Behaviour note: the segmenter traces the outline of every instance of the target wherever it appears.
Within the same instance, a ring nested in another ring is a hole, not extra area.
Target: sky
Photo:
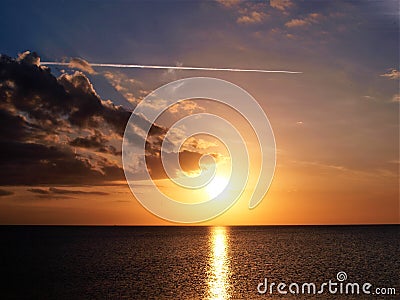
[[[165,225],[176,224],[161,219],[143,208],[130,191],[124,175],[121,158],[123,133],[132,111],[151,91],[175,80],[191,77],[211,77],[226,80],[244,89],[256,99],[268,118],[275,136],[276,150],[276,165],[274,178],[262,203],[250,211],[248,203],[256,177],[259,152],[249,125],[232,111],[204,99],[189,99],[168,109],[152,126],[146,146],[147,167],[157,185],[166,193],[185,202],[193,196],[170,183],[160,163],[159,152],[163,139],[174,122],[186,116],[204,112],[213,113],[233,122],[245,138],[251,160],[248,185],[235,205],[218,217],[200,224],[211,225],[353,224],[398,224],[400,220],[399,195],[399,1],[297,1],[287,0],[255,1],[118,1],[5,1],[0,12],[0,224]],[[211,154],[216,160],[224,181],[229,167],[229,153],[219,141],[209,136],[195,136],[185,142],[179,152],[182,168],[189,173],[199,172],[198,161],[203,154]],[[110,68],[91,66],[91,64],[131,64],[296,71],[300,74]],[[193,197],[198,201],[213,196],[217,191],[212,186]],[[144,182],[137,192],[151,196],[150,186]],[[40,62],[67,62],[68,66],[45,66]],[[185,135],[184,130],[175,133],[176,142]],[[146,168],[139,165],[133,170],[139,174]],[[146,123],[144,119],[135,124],[139,130]],[[150,110],[164,104],[158,100]]]

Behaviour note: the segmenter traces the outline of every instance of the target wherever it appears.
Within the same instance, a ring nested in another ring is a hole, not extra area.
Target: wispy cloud
[[[389,177],[394,178],[398,176],[396,172],[392,170],[388,169],[380,168],[353,168],[349,166],[319,161],[292,161],[291,163],[308,167],[317,168],[323,170],[329,170],[334,172],[338,172],[350,176],[355,176],[359,178],[372,177]]]
[[[284,24],[286,25],[285,26],[290,28],[293,27],[298,27],[303,26],[308,24],[308,22],[304,19],[293,19],[288,22]]]
[[[294,3],[290,0],[270,0],[270,6],[274,8],[284,12],[285,11],[294,6]]]
[[[59,194],[79,194],[96,195],[107,195],[109,194],[105,192],[95,191],[89,191],[73,190],[61,189],[52,187],[48,190],[52,193]]]
[[[136,79],[130,77],[123,73],[119,71],[114,72],[106,71],[102,73],[104,76],[117,91],[123,95],[126,100],[128,100],[131,104],[135,105],[143,99],[150,92],[143,89],[143,83]]]
[[[96,73],[92,67],[86,60],[79,58],[72,58],[69,63],[68,66],[71,68],[79,69],[80,70],[86,72],[90,74],[96,74]]]
[[[377,100],[372,96],[368,95],[364,95],[363,97],[362,95],[363,99],[364,99],[372,101]]]
[[[205,108],[199,105],[194,101],[189,100],[185,100],[178,103],[169,108],[169,112],[175,114],[180,112],[184,112],[186,114],[192,114],[196,112],[201,112],[205,111]]]
[[[267,10],[268,6],[264,2],[241,1],[230,1],[218,0],[218,2],[228,9],[232,10],[237,16],[236,23],[241,25],[245,25],[256,24],[264,22],[268,18]]]
[[[289,28],[296,27],[306,26],[314,24],[319,22],[319,21],[322,17],[322,15],[318,13],[310,13],[307,17],[300,19],[293,19],[285,23],[285,26]]]
[[[249,24],[260,23],[265,19],[267,15],[265,13],[261,12],[254,11],[247,14],[243,15],[239,17],[238,16],[237,23],[242,24]]]
[[[26,190],[28,191],[37,194],[45,195],[56,194],[67,195],[65,194],[75,195],[79,195],[83,194],[88,195],[107,195],[109,194],[105,192],[95,191],[86,191],[78,190],[62,189],[51,187],[47,189],[39,188],[31,188]]]
[[[237,5],[241,2],[243,1],[240,0],[217,0],[217,2],[224,6],[229,8],[233,7]]]
[[[399,70],[397,70],[393,68],[394,69],[391,69],[385,73],[380,75],[380,76],[385,77],[392,80],[398,79],[400,78],[400,74]]]
[[[393,98],[392,96],[391,102],[399,103],[400,101],[400,94],[398,93],[394,95],[393,94]]]

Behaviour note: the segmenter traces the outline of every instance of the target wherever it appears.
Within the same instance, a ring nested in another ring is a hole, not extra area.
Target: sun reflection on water
[[[229,284],[229,261],[227,251],[228,251],[227,232],[226,228],[222,227],[212,227],[211,230],[210,241],[212,246],[210,256],[210,268],[208,281],[209,291],[209,299],[228,299],[230,298],[228,290]]]

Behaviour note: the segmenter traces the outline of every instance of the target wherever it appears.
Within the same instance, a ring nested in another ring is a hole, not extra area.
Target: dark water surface
[[[133,227],[1,226],[0,231],[0,299],[219,299],[400,299],[400,226],[309,226],[247,227]],[[294,295],[288,291],[288,284],[298,283],[301,292],[301,283],[315,283],[318,291],[321,284],[330,280],[339,284],[336,274],[341,271],[348,275],[344,283],[371,283],[370,292],[375,293],[375,287],[396,289],[396,296],[359,295],[331,294],[326,287],[321,295],[310,295],[306,293]],[[266,278],[269,283],[285,282],[287,295],[280,295],[274,286],[273,293],[258,294],[257,287]]]

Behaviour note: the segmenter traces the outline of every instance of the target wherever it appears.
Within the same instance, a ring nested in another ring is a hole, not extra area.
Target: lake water
[[[309,226],[209,227],[97,227],[1,226],[0,231],[0,245],[1,299],[19,299],[24,298],[47,299],[278,299],[400,299],[400,226]],[[345,272],[347,276],[341,283],[371,283],[370,294],[339,294],[339,282],[336,275],[340,272]],[[301,292],[302,283],[314,283],[319,291],[322,283],[330,281],[338,284],[336,294],[329,293],[327,287],[319,294],[293,294],[287,288],[292,283],[292,291],[296,292],[296,282]],[[397,295],[373,296],[377,288],[395,288]],[[265,278],[268,285],[274,282],[272,293],[268,290],[261,295],[258,291],[258,285],[261,293],[265,287]],[[286,294],[280,294],[275,287],[282,282],[286,284]]]

